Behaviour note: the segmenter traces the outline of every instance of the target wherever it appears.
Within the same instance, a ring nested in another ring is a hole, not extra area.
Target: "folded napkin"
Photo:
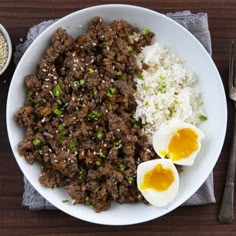
[[[166,15],[182,25],[192,33],[203,45],[210,54],[212,53],[211,44],[211,39],[209,30],[208,25],[208,17],[206,13],[193,14],[189,11],[185,11],[181,12],[173,13],[169,13]],[[24,179],[24,183],[23,206],[29,207],[29,209],[37,210],[42,209],[57,209],[44,199],[31,185],[25,177]],[[200,205],[207,204],[215,202],[214,190],[213,179],[213,172],[210,175],[198,191],[183,204],[184,206],[191,205]],[[17,64],[23,54],[36,37],[48,27],[56,20],[49,20],[51,21],[46,21],[34,26],[30,29],[25,42],[21,44],[16,47],[16,51],[14,57],[15,64]]]

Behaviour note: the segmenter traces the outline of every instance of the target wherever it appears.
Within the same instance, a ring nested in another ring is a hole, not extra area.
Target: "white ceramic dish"
[[[12,54],[12,45],[10,37],[7,31],[4,27],[4,26],[0,24],[0,33],[2,33],[6,41],[8,49],[7,61],[6,62],[2,68],[1,70],[0,68],[0,75],[2,75],[5,71],[7,68],[10,62]]]
[[[125,225],[143,222],[156,218],[166,214],[179,206],[198,190],[209,175],[216,163],[222,148],[225,135],[227,119],[226,100],[220,76],[211,58],[203,47],[195,37],[177,23],[163,15],[153,11],[138,7],[125,5],[104,5],[81,10],[69,15],[56,22],[41,34],[33,43],[25,53],[17,67],[13,77],[9,91],[7,103],[7,128],[11,147],[17,162],[24,174],[38,192],[56,207],[70,215],[83,220],[96,223],[110,225]],[[168,207],[162,208],[158,208],[141,204],[113,204],[110,210],[98,214],[88,207],[81,205],[70,205],[62,203],[62,199],[68,199],[68,196],[63,189],[51,189],[41,186],[38,180],[40,172],[39,164],[30,165],[18,154],[17,145],[23,138],[24,134],[24,130],[19,127],[14,120],[14,115],[19,108],[23,105],[25,98],[25,92],[23,79],[25,75],[35,72],[37,63],[44,52],[49,43],[50,38],[58,27],[65,27],[72,36],[76,36],[86,29],[86,24],[94,17],[99,15],[109,22],[115,19],[124,19],[132,24],[142,28],[146,26],[154,32],[158,37],[158,41],[186,61],[186,66],[192,70],[198,77],[208,119],[201,127],[205,135],[205,138],[200,153],[193,166],[184,169],[180,176],[180,187],[179,192],[176,198]],[[79,29],[78,25],[83,25]]]

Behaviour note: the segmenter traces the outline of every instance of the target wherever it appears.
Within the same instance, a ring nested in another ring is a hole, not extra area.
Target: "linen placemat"
[[[208,17],[207,13],[201,13],[193,14],[189,11],[182,11],[184,12],[168,13],[167,16],[171,18],[183,26],[188,30],[199,40],[209,53],[211,56],[212,52],[211,41],[210,33],[208,25]],[[45,209],[57,209],[47,201],[36,191],[24,176],[24,189],[23,200],[22,204],[30,209],[36,210]],[[184,206],[191,205],[200,205],[212,203],[215,203],[213,175],[213,174],[212,172],[204,183],[195,194],[194,194],[183,204]],[[14,55],[14,61],[17,66],[20,59],[26,50],[36,37],[48,27],[57,20],[50,20],[46,21],[34,26],[30,29],[28,33],[27,38],[24,43],[20,44],[16,47],[16,51]]]

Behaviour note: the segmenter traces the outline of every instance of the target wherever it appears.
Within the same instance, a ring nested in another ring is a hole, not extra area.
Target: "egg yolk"
[[[141,187],[141,190],[153,189],[157,191],[164,191],[168,189],[174,181],[175,179],[173,171],[169,168],[164,168],[161,164],[157,164],[154,168],[149,171],[145,173],[144,177],[143,182],[140,187]]]
[[[189,128],[185,128],[178,130],[172,138],[168,146],[168,150],[167,157],[173,161],[179,160],[183,158],[187,158],[195,151],[199,149],[198,139],[198,135],[193,129]]]

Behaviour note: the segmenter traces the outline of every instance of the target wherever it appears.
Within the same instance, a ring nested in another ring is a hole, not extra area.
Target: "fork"
[[[234,185],[235,175],[236,153],[236,113],[235,115],[234,122],[233,141],[230,154],[229,164],[227,174],[224,191],[222,200],[219,213],[218,218],[221,223],[229,223],[233,220],[234,216]],[[236,78],[234,50],[234,41],[232,41],[231,46],[229,62],[229,78],[228,82],[229,88],[229,95],[230,99],[233,101],[235,108],[233,109],[236,109]]]

